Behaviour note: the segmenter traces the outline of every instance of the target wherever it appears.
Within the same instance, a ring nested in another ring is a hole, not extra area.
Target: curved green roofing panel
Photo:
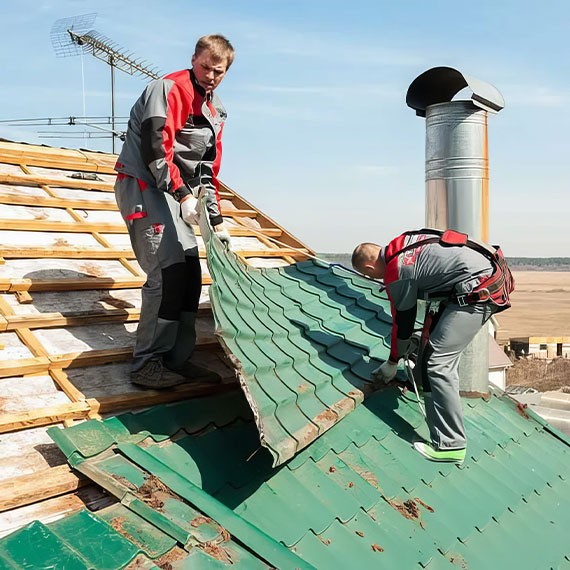
[[[388,357],[391,320],[388,300],[377,284],[344,269],[313,261],[302,262],[279,268],[254,268],[223,246],[216,238],[208,243],[208,263],[213,282],[210,295],[218,336],[237,368],[241,385],[253,410],[263,445],[269,449],[277,466],[289,459],[353,410],[372,389],[371,371]]]

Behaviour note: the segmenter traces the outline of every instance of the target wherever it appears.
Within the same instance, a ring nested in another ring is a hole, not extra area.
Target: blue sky
[[[425,122],[405,105],[406,90],[415,77],[430,68],[444,64],[497,86],[506,100],[506,109],[489,119],[491,241],[501,244],[507,256],[570,256],[570,47],[570,2],[545,0],[541,2],[486,0],[471,4],[448,0],[385,2],[381,0],[219,0],[201,1],[20,0],[3,3],[0,60],[3,78],[0,94],[0,118],[83,116],[83,99],[87,115],[110,115],[110,68],[89,55],[83,57],[85,93],[82,89],[81,57],[56,58],[50,42],[50,29],[56,19],[96,12],[95,29],[165,73],[187,67],[197,38],[206,33],[224,33],[237,49],[236,61],[218,91],[230,115],[225,129],[222,180],[314,249],[321,252],[350,252],[359,241],[386,242],[403,230],[424,226],[424,150]],[[54,127],[21,128],[0,124],[0,136],[11,140],[111,150],[108,140],[41,139],[38,131],[62,131]],[[116,74],[116,115],[125,117],[145,85],[145,79]]]

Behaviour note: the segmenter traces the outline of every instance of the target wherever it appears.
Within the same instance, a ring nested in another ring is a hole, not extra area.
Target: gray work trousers
[[[458,370],[461,353],[468,345],[495,311],[496,307],[490,303],[473,304],[463,307],[451,303],[443,307],[433,328],[430,332],[427,344],[420,351],[416,370],[422,378],[424,387],[424,396],[427,419],[431,439],[434,446],[441,449],[462,449],[466,447],[466,441],[461,401],[459,393],[459,379]]]
[[[142,289],[142,302],[132,366],[133,371],[139,370],[151,359],[160,358],[169,352],[177,342],[180,317],[191,312],[195,318],[200,296],[201,280],[198,261],[193,271],[185,271],[188,257],[198,258],[198,245],[192,228],[181,219],[180,205],[172,196],[151,186],[141,185],[136,178],[119,176],[115,185],[115,197],[121,213],[126,222],[133,250],[140,266],[148,278]],[[173,267],[181,269],[176,273],[169,271]],[[166,283],[167,279],[176,283]]]

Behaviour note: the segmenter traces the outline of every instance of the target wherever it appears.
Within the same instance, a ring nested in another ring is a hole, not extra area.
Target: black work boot
[[[185,311],[181,313],[175,342],[171,350],[164,354],[163,359],[164,366],[170,370],[185,377],[187,381],[193,381],[203,383],[217,383],[221,382],[221,377],[217,374],[207,369],[192,363],[191,359],[196,343],[196,332],[195,325],[197,313]]]
[[[147,388],[157,389],[158,390],[172,387],[181,384],[185,383],[189,380],[182,375],[169,370],[165,369],[161,361],[156,359],[153,359],[146,362],[141,369],[130,373],[130,379],[133,384]]]

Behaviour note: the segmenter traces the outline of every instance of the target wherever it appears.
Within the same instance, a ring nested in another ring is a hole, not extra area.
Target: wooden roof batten
[[[214,387],[198,383],[180,386],[167,391],[139,390],[128,382],[128,370],[140,308],[140,288],[146,279],[131,250],[126,229],[113,197],[115,155],[24,144],[0,140],[0,384],[4,391],[0,403],[0,433],[12,451],[11,440],[44,441],[46,426],[99,418],[103,415],[237,388],[234,374],[215,336],[206,287],[212,282],[206,270],[204,246],[199,238],[205,289],[199,311],[197,356],[205,366],[211,365],[225,378],[223,383]],[[87,483],[67,468],[63,456],[48,460],[36,451],[46,445],[53,454],[52,444],[26,444],[14,458],[7,452],[0,461],[0,485],[13,490],[10,500],[0,501],[0,537],[26,522],[26,516],[51,518],[58,509],[79,508],[93,492],[81,488]],[[233,249],[247,262],[260,267],[286,265],[313,255],[313,251],[224,184],[220,190],[222,212],[232,238]]]

